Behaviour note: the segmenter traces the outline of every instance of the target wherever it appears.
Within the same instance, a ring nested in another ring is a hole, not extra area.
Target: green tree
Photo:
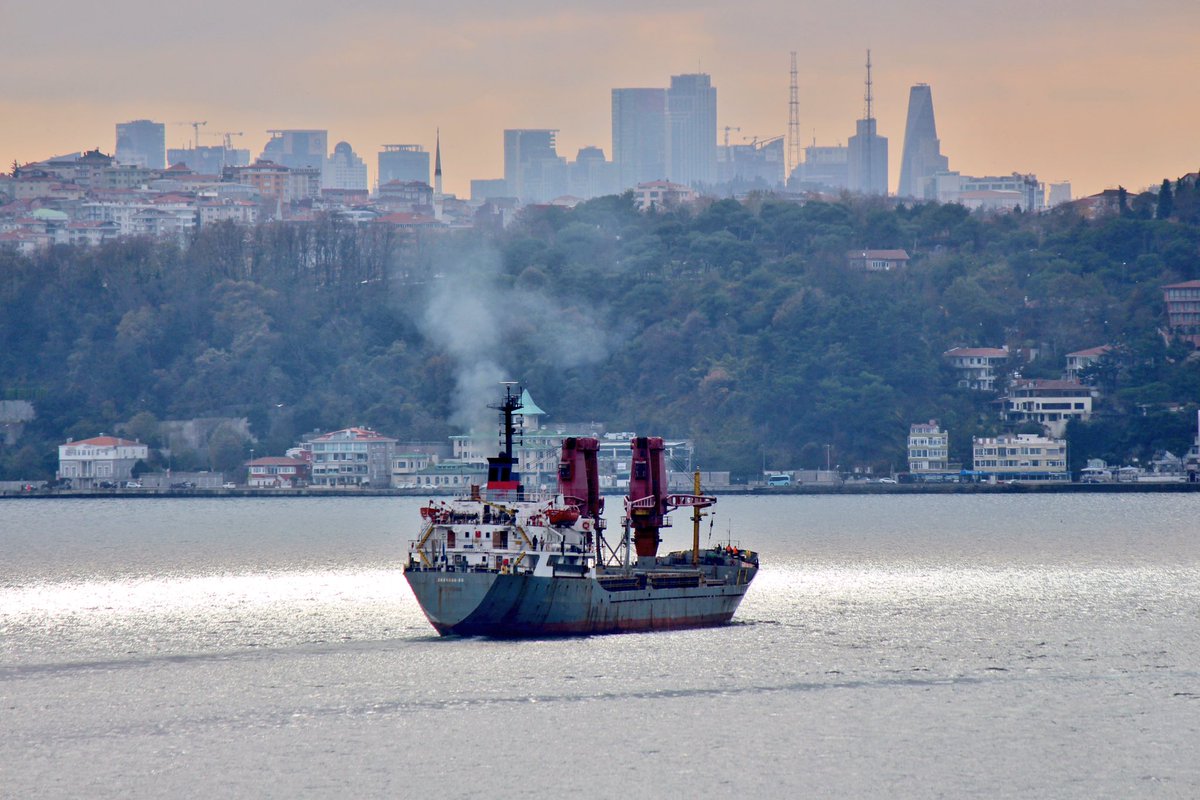
[[[1157,199],[1156,218],[1162,220],[1168,219],[1173,215],[1174,205],[1172,190],[1169,180],[1164,179],[1160,188]]]

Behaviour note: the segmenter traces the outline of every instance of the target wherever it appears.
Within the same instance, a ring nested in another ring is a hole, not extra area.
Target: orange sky
[[[1071,180],[1076,197],[1119,184],[1138,189],[1200,168],[1200,4],[1194,0],[1007,0],[847,0],[837,5],[774,0],[575,3],[545,0],[409,0],[210,2],[184,5],[138,0],[91,4],[48,0],[0,6],[5,68],[0,75],[0,156],[4,165],[97,146],[111,153],[116,122],[143,117],[165,122],[208,120],[201,143],[217,144],[216,130],[245,131],[238,144],[258,155],[270,128],[328,128],[331,144],[347,139],[374,172],[376,151],[384,143],[422,143],[432,150],[435,128],[441,126],[446,189],[467,196],[470,179],[502,176],[502,129],[513,127],[559,127],[559,153],[572,159],[579,146],[599,144],[610,157],[610,89],[619,86],[666,86],[670,75],[703,69],[718,89],[718,124],[740,127],[730,138],[776,136],[786,132],[789,50],[799,52],[801,129],[822,144],[845,143],[862,111],[864,50],[873,49],[878,130],[890,139],[891,189],[897,184],[909,85],[923,81],[932,85],[939,134],[951,167],[971,175],[1034,171],[1045,181]],[[192,136],[190,126],[167,124],[168,147],[183,146]]]

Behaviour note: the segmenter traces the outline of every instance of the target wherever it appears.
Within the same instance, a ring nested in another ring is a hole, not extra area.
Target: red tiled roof
[[[247,466],[303,466],[308,465],[306,461],[284,457],[264,457],[245,462]]]
[[[355,441],[380,442],[397,441],[393,438],[383,436],[372,430],[363,428],[348,428],[337,431],[330,432],[313,438],[311,441],[329,441],[334,439]]]
[[[1185,282],[1167,285],[1163,287],[1164,289],[1187,288],[1200,288],[1200,280],[1192,280]]]
[[[70,445],[92,445],[100,447],[123,446],[136,446],[142,444],[139,442],[111,436],[101,436],[88,439],[66,443]]]

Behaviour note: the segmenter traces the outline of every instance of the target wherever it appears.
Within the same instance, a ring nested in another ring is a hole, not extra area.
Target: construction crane
[[[221,136],[225,150],[232,150],[231,138],[235,136],[239,137],[244,136],[244,132],[214,132],[214,135]]]
[[[197,149],[199,146],[199,128],[207,124],[207,121],[188,121],[186,122],[178,122],[172,123],[178,125],[187,125],[192,127],[194,132],[193,149]]]
[[[724,126],[724,145],[727,149],[730,145],[730,135],[731,131],[736,131],[740,133],[742,129],[740,127],[728,126]]]

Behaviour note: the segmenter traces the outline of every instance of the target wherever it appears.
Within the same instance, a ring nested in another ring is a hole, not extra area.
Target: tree
[[[1173,194],[1169,180],[1164,179],[1161,186],[1158,196],[1156,214],[1156,218],[1162,220],[1168,219],[1172,216],[1174,208]]]

